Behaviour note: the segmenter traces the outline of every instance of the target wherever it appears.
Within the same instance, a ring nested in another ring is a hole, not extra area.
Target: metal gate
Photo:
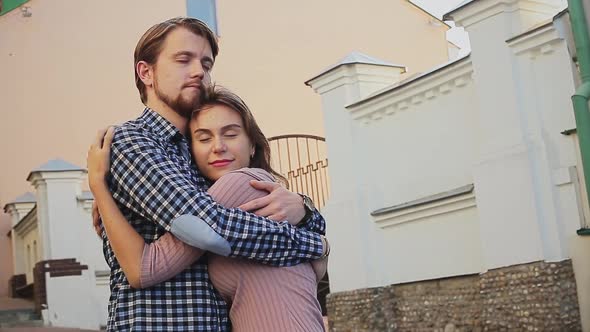
[[[303,134],[290,134],[286,135],[275,136],[268,139],[271,147],[271,162],[273,169],[280,173],[287,178],[290,190],[296,192],[304,193],[312,199],[319,210],[325,205],[330,195],[329,190],[328,163],[325,140],[323,137]]]

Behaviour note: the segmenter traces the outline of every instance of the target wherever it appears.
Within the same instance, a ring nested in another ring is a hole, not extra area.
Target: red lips
[[[212,166],[215,167],[223,167],[228,165],[234,161],[235,160],[224,159],[220,159],[222,160],[216,160],[212,162],[208,163]]]

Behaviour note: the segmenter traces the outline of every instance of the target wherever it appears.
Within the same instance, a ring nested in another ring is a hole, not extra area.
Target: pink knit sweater
[[[230,318],[234,331],[325,331],[321,314],[321,309],[316,297],[317,290],[316,276],[310,264],[306,263],[290,267],[273,267],[238,258],[230,258],[209,254],[209,272],[212,283],[230,306]],[[143,254],[140,280],[142,287],[148,287],[171,278],[193,263],[202,255],[203,251],[186,244],[167,233],[152,244],[145,245]],[[266,196],[267,192],[255,189],[249,184],[249,180],[275,181],[273,177],[263,169],[245,168],[225,174],[208,190],[209,194],[219,203],[228,208],[236,207],[256,198]]]

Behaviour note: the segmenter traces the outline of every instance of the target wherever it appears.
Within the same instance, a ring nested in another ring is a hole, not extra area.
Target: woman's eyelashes
[[[196,140],[202,143],[207,143],[211,141],[212,140],[212,136],[210,135],[201,135],[197,137]],[[235,131],[229,131],[222,134],[223,139],[224,138],[228,138],[230,139],[235,138],[239,136],[239,133]]]

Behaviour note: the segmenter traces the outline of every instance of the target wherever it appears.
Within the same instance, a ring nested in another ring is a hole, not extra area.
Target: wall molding
[[[473,82],[473,67],[470,59],[465,58],[455,62],[441,66],[419,76],[402,82],[377,96],[374,96],[347,106],[353,118],[365,125],[384,119],[385,117],[392,116],[400,112],[412,109],[417,106],[431,102],[441,96],[449,94],[456,90],[463,88]]]
[[[420,221],[427,218],[476,207],[475,192],[474,194],[473,185],[468,185],[448,192],[434,195],[414,201],[415,203],[410,202],[398,205],[399,208],[394,207],[387,209],[377,210],[371,214],[375,223],[382,229],[410,222]],[[408,208],[403,206],[408,204]]]

